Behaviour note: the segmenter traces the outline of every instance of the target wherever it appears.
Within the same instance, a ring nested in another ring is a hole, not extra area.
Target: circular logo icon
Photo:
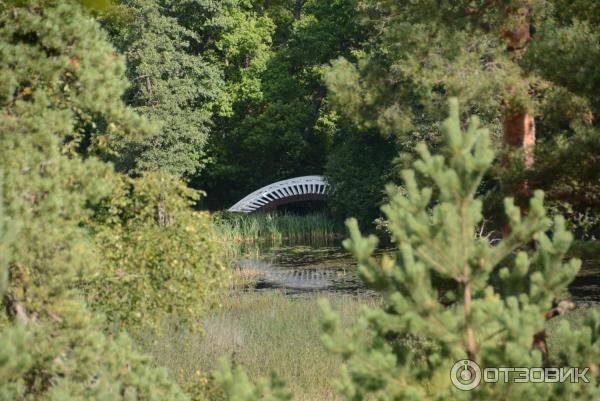
[[[480,367],[478,366],[476,362],[466,359],[458,361],[454,364],[451,370],[451,381],[456,388],[466,391],[474,389],[480,384],[482,376]]]

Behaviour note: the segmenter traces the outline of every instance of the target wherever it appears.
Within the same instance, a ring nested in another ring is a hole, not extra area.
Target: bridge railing
[[[253,192],[242,199],[230,208],[228,210],[232,212],[237,212],[250,213],[266,207],[272,203],[280,203],[287,198],[304,197],[308,199],[310,196],[323,197],[327,196],[328,186],[327,182],[323,176],[314,175],[312,176],[305,176],[279,181],[261,188]]]

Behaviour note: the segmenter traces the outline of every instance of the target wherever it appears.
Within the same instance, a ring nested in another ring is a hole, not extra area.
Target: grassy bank
[[[326,297],[341,317],[343,323],[349,325],[357,319],[361,305],[375,306],[381,301],[377,298],[364,298],[342,294],[318,294],[292,298],[279,292],[256,292],[223,296],[221,307],[209,313],[204,322],[205,334],[195,334],[167,326],[161,335],[140,334],[136,336],[139,343],[156,358],[157,364],[168,368],[173,376],[186,388],[197,386],[204,388],[203,393],[213,390],[205,377],[216,368],[219,358],[225,357],[237,365],[243,365],[252,380],[267,376],[273,371],[286,381],[289,387],[296,395],[295,400],[338,400],[332,382],[339,377],[340,359],[326,351],[320,343],[321,330],[317,321],[320,311],[317,301],[320,297]],[[582,324],[587,310],[581,309],[547,322],[551,355],[559,355],[564,348],[569,346],[568,339],[561,338],[557,329],[561,320],[566,319],[577,328]]]
[[[159,365],[165,366],[187,387],[215,368],[219,358],[226,357],[236,364],[243,365],[252,379],[268,376],[272,372],[277,372],[278,376],[284,379],[297,396],[295,400],[331,400],[335,398],[332,380],[338,376],[340,360],[326,351],[321,344],[319,339],[321,332],[317,321],[320,311],[317,301],[320,295],[291,298],[279,292],[263,292],[223,296],[221,308],[210,313],[204,321],[205,335],[193,334],[168,327],[162,335],[157,337],[146,334],[138,337],[143,346],[155,356]],[[362,305],[373,305],[379,301],[373,298],[359,298],[355,296],[330,294],[322,296],[328,298],[333,308],[339,312],[344,323],[349,324],[355,320]]]
[[[313,213],[305,215],[299,215],[283,213],[258,213],[252,214],[230,213],[215,214],[215,223],[225,239],[234,242],[254,242],[263,241],[278,242],[286,240],[320,241],[337,238],[341,230],[334,223],[325,213]]]
[[[567,320],[572,330],[573,329],[581,329],[591,308],[595,309],[595,311],[600,315],[600,305],[595,304],[587,308],[579,308],[564,315],[552,319],[547,322],[546,326],[548,337],[548,343],[550,359],[553,360],[568,349],[573,346],[572,339],[569,337],[562,337],[559,328],[563,321]]]

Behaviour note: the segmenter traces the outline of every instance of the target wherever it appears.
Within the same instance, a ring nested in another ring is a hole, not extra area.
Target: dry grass
[[[338,375],[340,362],[339,358],[327,352],[320,343],[321,330],[317,320],[320,315],[320,309],[317,303],[320,295],[310,295],[292,298],[278,292],[270,291],[224,296],[221,308],[209,314],[204,321],[205,333],[196,335],[170,327],[158,338],[147,334],[140,339],[144,347],[156,357],[158,364],[165,366],[187,387],[191,382],[215,369],[219,358],[225,357],[238,365],[243,365],[252,379],[268,376],[271,372],[275,372],[286,381],[291,390],[296,394],[296,400],[332,400],[336,398],[332,382]],[[351,295],[329,294],[321,296],[328,298],[333,308],[338,311],[344,324],[349,324],[356,320],[361,305],[373,305],[379,301],[373,298],[361,298]]]
[[[265,276],[265,271],[263,270],[247,267],[249,268],[235,268],[230,276],[229,287],[230,290],[241,290],[255,287],[256,282]]]
[[[204,379],[216,368],[218,359],[225,357],[237,365],[243,365],[252,380],[267,376],[273,371],[286,381],[297,401],[314,400],[338,400],[333,383],[339,376],[340,358],[325,351],[320,341],[321,330],[317,320],[320,315],[320,309],[317,302],[320,297],[325,297],[340,315],[343,323],[350,326],[357,318],[362,305],[375,306],[380,304],[380,299],[333,293],[307,295],[295,298],[275,291],[245,293],[233,292],[222,296],[220,308],[209,313],[204,322],[204,334],[194,334],[168,326],[160,337],[147,333],[136,336],[143,347],[155,356],[157,364],[167,367],[185,388],[190,388],[200,381],[204,381],[203,395],[211,391],[210,399],[219,399],[219,393]],[[573,327],[580,327],[587,313],[585,308],[548,322],[549,347],[552,355],[559,355],[561,351],[569,346],[569,339],[561,337],[557,329],[560,322],[567,319]]]

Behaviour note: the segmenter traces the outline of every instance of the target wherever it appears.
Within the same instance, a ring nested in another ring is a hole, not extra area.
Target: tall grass
[[[237,296],[229,294],[223,297],[221,308],[210,313],[204,321],[205,334],[193,334],[185,330],[179,331],[172,327],[167,327],[161,336],[145,333],[138,339],[146,350],[155,356],[157,364],[167,367],[186,389],[216,368],[219,358],[226,357],[236,365],[242,365],[253,380],[267,376],[273,371],[285,381],[296,396],[295,400],[337,400],[332,382],[339,377],[340,358],[326,351],[320,342],[321,330],[318,323],[320,312],[317,300],[321,295],[292,298],[278,292],[256,292]],[[374,306],[380,302],[378,298],[362,298],[346,294],[330,294],[324,295],[341,316],[342,324],[350,324],[357,319],[361,306],[366,305]]]
[[[324,213],[315,213],[304,215],[281,213],[258,213],[252,214],[230,213],[215,214],[215,223],[225,239],[236,243],[267,241],[277,243],[283,241],[321,241],[338,237],[340,231],[329,217]]]
[[[205,381],[199,394],[211,400],[222,400],[219,390],[208,383],[207,376],[215,369],[220,358],[225,357],[237,365],[242,365],[252,380],[267,376],[272,372],[283,378],[295,395],[295,401],[330,401],[339,399],[334,389],[334,381],[339,378],[341,358],[326,351],[320,342],[321,330],[317,320],[320,312],[317,299],[324,296],[339,314],[343,325],[349,326],[357,320],[361,306],[378,307],[383,301],[375,297],[360,297],[339,293],[319,294],[293,298],[277,291],[247,293],[240,295],[231,293],[222,297],[220,308],[210,312],[204,320],[204,334],[192,333],[167,324],[161,335],[146,330],[134,336],[142,347],[153,355],[157,364],[166,367],[185,389],[193,388],[201,381]],[[583,308],[565,316],[550,320],[547,324],[550,351],[552,359],[558,357],[563,349],[570,346],[571,338],[562,338],[558,330],[559,323],[566,319],[575,327],[581,327],[588,310]],[[409,339],[416,354],[424,353],[418,339]],[[428,385],[435,386],[437,378]],[[427,354],[421,354],[426,360]]]

